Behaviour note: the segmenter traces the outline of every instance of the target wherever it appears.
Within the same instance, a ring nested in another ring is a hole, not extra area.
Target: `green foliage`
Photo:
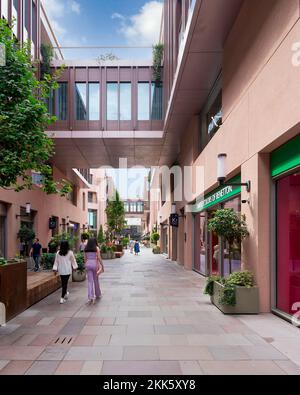
[[[114,244],[111,248],[112,253],[113,252],[117,252],[117,248]]]
[[[106,239],[105,240],[105,235],[103,230],[103,226],[101,225],[98,233],[97,240],[100,245],[104,243]]]
[[[230,284],[236,286],[240,286],[248,288],[252,288],[254,285],[254,278],[253,273],[252,273],[249,271],[244,271],[242,272],[235,272],[230,275],[226,281],[227,284]]]
[[[91,236],[92,235],[88,232],[83,232],[81,235],[81,240],[89,240],[89,239]]]
[[[41,262],[44,269],[45,270],[51,270],[53,269],[54,261],[55,263],[56,254],[52,253],[48,253],[46,254],[42,254]]]
[[[157,247],[154,247],[152,251],[153,251],[154,254],[160,254],[161,252],[160,247],[156,246]]]
[[[125,213],[124,204],[120,198],[120,196],[118,192],[116,192],[115,199],[109,200],[107,203],[106,213],[107,215],[107,228],[109,239],[109,240],[113,240],[114,239],[116,235],[120,235],[124,229],[126,224],[125,217]]]
[[[68,233],[63,233],[61,234],[55,235],[51,240],[49,244],[49,246],[52,245],[50,246],[56,249],[56,250],[59,248],[61,241],[68,241],[69,243],[70,249],[74,249],[75,247],[76,242],[78,241],[78,237],[72,235]]]
[[[208,225],[208,229],[224,239],[228,244],[229,249],[228,254],[230,271],[231,273],[231,264],[233,253],[233,246],[235,242],[239,244],[249,235],[246,222],[245,223],[246,218],[233,210],[234,209],[223,209],[215,211],[213,218],[209,221]]]
[[[245,221],[245,216],[241,216],[236,212],[232,209],[222,209],[216,211],[213,218],[210,220],[208,225],[209,231],[215,232],[218,236],[223,237],[231,246],[235,241],[240,242],[248,236],[250,235],[247,229],[247,225]]]
[[[157,243],[160,239],[160,237],[159,233],[155,232],[153,232],[151,236],[151,239],[152,243],[157,244]]]
[[[0,258],[0,266],[3,266],[7,264],[8,262],[5,258],[1,257]]]
[[[108,249],[106,245],[102,245],[101,248],[101,253],[106,254],[107,254],[108,250]]]
[[[67,188],[65,181],[57,182],[53,180],[52,168],[48,163],[54,152],[53,141],[47,137],[44,130],[56,119],[49,115],[45,102],[49,96],[50,92],[58,87],[56,80],[59,73],[52,76],[45,74],[43,80],[39,81],[36,76],[36,70],[32,64],[30,54],[31,48],[30,43],[26,43],[21,46],[15,39],[11,29],[4,20],[0,20],[0,43],[5,46],[6,54],[6,65],[0,69],[0,187],[18,192],[25,189],[33,189],[31,170],[42,174],[42,190],[48,194],[64,192]]]
[[[212,296],[214,292],[214,282],[221,282],[222,278],[221,276],[210,276],[207,280],[206,285],[204,290],[204,294]]]
[[[153,47],[153,72],[154,80],[157,84],[161,83],[162,77],[162,63],[164,51],[164,45],[162,44],[158,44],[154,46]]]
[[[122,244],[124,248],[128,248],[127,247],[130,241],[129,238],[126,237],[122,239]]]
[[[219,303],[223,305],[232,306],[236,306],[236,287],[238,286],[242,287],[251,288],[254,286],[254,278],[253,274],[249,271],[245,271],[241,272],[234,272],[226,279],[220,276],[212,276],[207,279],[206,288],[205,286],[204,294],[207,294],[211,296],[214,294],[214,281],[224,285],[223,291],[220,297]]]
[[[75,257],[78,267],[77,271],[81,273],[81,274],[85,272],[85,267],[84,254],[82,253],[77,253],[79,254],[75,254]]]
[[[27,243],[35,239],[35,235],[36,236],[34,231],[26,226],[22,226],[19,231],[18,234],[18,239],[19,239],[23,242]]]
[[[46,74],[50,75],[51,71],[51,62],[54,56],[54,53],[52,45],[43,43],[41,45],[42,62],[41,65],[41,72],[43,77]]]

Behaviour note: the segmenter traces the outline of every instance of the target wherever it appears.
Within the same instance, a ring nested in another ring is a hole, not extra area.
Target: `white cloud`
[[[129,46],[130,45],[134,45],[151,46],[157,42],[159,38],[161,23],[163,4],[159,1],[155,0],[151,0],[144,5],[140,10],[138,14],[127,17],[117,13],[112,14],[113,19],[121,19],[121,26],[120,31],[124,36]]]
[[[65,27],[63,23],[63,18],[65,18],[67,14],[72,13],[76,13],[74,14],[80,15],[81,11],[81,6],[77,1],[73,0],[66,1],[58,0],[42,0],[43,4],[52,27],[54,31],[61,41],[64,41],[68,39],[68,32]]]
[[[70,4],[72,12],[76,13],[76,14],[80,15],[81,11],[81,7],[79,3],[76,1],[71,1]]]

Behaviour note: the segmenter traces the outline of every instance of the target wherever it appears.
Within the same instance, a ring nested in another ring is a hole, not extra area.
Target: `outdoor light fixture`
[[[251,181],[249,181],[245,183],[227,183],[225,182],[227,177],[227,164],[226,162],[227,158],[227,154],[223,153],[218,155],[217,170],[217,175],[220,186],[242,186],[246,187],[247,192],[251,192]]]
[[[16,215],[16,218],[24,217],[28,217],[31,213],[31,203],[26,203],[26,215]]]

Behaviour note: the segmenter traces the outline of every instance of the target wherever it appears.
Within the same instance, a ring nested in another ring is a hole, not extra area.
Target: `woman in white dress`
[[[68,282],[72,273],[72,270],[76,270],[78,267],[73,251],[70,249],[68,241],[61,241],[60,248],[56,255],[55,264],[54,262],[53,271],[59,274],[61,278],[62,288],[62,293],[60,301],[60,305],[61,304],[65,303],[68,298],[69,294],[68,289]]]

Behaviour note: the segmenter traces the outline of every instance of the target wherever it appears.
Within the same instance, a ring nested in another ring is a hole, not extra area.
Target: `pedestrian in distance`
[[[134,247],[135,255],[139,255],[140,251],[140,245],[138,241],[136,240]]]
[[[90,238],[88,242],[84,252],[85,261],[85,265],[87,273],[88,281],[88,304],[94,304],[96,300],[101,298],[101,293],[98,276],[104,271],[103,263],[101,257],[100,250],[97,244],[97,240],[94,238]]]
[[[130,249],[130,253],[133,254],[134,250],[134,246],[135,244],[133,240],[130,240],[130,244],[129,245]]]
[[[54,273],[59,273],[61,278],[62,288],[62,292],[61,296],[60,303],[61,304],[65,303],[68,299],[69,295],[68,288],[68,283],[73,270],[77,270],[78,266],[73,252],[70,248],[68,241],[62,241],[59,250],[56,254],[55,262],[53,268]]]
[[[38,238],[37,237],[32,245],[30,252],[30,257],[32,257],[34,261],[34,272],[38,272],[40,268],[40,259],[42,251],[42,246],[40,243]]]

